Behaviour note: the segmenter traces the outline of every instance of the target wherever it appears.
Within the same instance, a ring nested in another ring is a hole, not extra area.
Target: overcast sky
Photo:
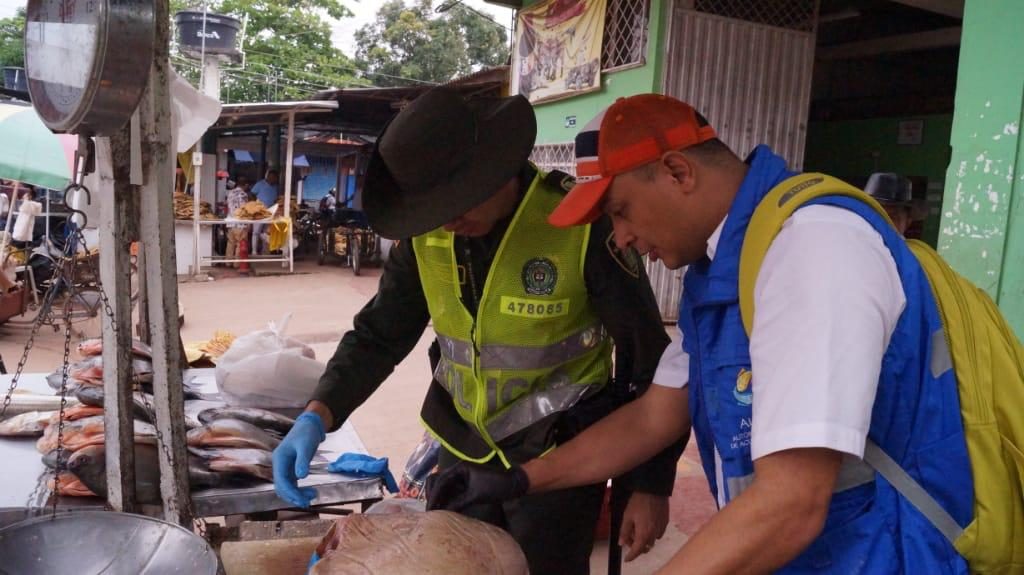
[[[335,44],[341,48],[348,56],[354,56],[355,51],[352,36],[356,30],[374,19],[377,9],[383,3],[379,0],[342,0],[345,5],[354,13],[354,17],[344,19],[333,24],[333,37]],[[487,14],[491,15],[496,21],[508,28],[511,24],[512,9],[487,4],[482,0],[462,0],[465,4]],[[26,4],[25,0],[0,0],[0,19],[13,15],[18,7]],[[435,5],[439,6],[452,0],[435,0]],[[411,4],[411,0],[406,1]]]

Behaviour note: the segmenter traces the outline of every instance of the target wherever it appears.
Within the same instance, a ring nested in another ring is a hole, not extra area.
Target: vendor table
[[[0,491],[0,527],[48,510],[49,492],[43,484],[49,476],[42,461],[42,456],[35,448],[36,438],[6,438],[0,438],[0,458],[4,468]],[[264,512],[292,507],[276,496],[272,483],[262,483],[255,486],[242,488],[217,488],[192,492],[194,510],[197,517],[203,517]],[[314,486],[319,494],[312,505],[319,506],[374,502],[382,497],[384,485],[380,478],[359,478],[342,474],[314,473],[300,482],[301,486]],[[319,450],[315,462],[332,461],[343,453],[350,452],[366,454],[366,449],[351,423],[347,422],[340,429],[327,435]],[[213,369],[192,369],[184,372],[183,381],[190,382],[206,396],[218,396]],[[22,374],[18,388],[28,391],[50,394],[52,390],[46,383],[44,373]],[[58,509],[102,508],[105,502],[97,498],[62,497],[58,504]],[[7,390],[12,376],[0,374],[0,390]]]
[[[175,220],[175,239],[176,271],[177,275],[189,275],[192,271],[195,259],[194,252],[196,243],[194,226],[192,220]],[[213,238],[213,230],[209,227],[200,227],[198,245],[201,258],[210,258],[212,254]]]
[[[293,236],[293,231],[286,218],[268,218],[260,220],[249,220],[230,217],[225,219],[213,220],[199,220],[199,226],[200,230],[209,230],[214,226],[240,224],[250,226],[257,224],[268,226],[276,224],[289,226],[288,233],[289,239],[281,249],[281,255],[253,255],[254,246],[250,243],[247,259],[250,263],[254,262],[269,263],[281,263],[284,268],[286,264],[290,272],[294,271],[294,256],[290,240]],[[229,258],[225,256],[215,256],[208,252],[200,252],[199,268],[207,267],[217,263],[238,263],[244,260],[236,258]],[[201,231],[201,234],[211,233],[206,231]]]

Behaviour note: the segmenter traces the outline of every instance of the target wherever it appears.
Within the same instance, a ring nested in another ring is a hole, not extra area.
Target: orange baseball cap
[[[618,99],[588,123],[577,136],[575,142],[576,170],[576,185],[566,196],[548,218],[549,223],[560,228],[591,223],[601,215],[601,202],[615,176],[657,160],[667,151],[678,150],[716,138],[716,133],[706,120],[688,104],[672,97],[658,94],[642,94]]]

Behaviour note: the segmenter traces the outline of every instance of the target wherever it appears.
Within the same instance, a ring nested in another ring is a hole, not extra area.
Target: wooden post
[[[154,404],[157,428],[163,439],[159,455],[159,461],[164,519],[190,527],[188,465],[185,435],[179,335],[177,282],[174,249],[173,183],[175,154],[172,145],[169,82],[169,20],[167,0],[158,0],[155,4],[156,33],[154,55],[149,84],[140,104],[139,113],[142,139],[143,181],[141,197],[140,222],[145,259],[150,329],[154,353]]]
[[[130,128],[126,127],[111,138],[97,138],[96,146],[99,189],[92,191],[94,201],[100,201],[100,273],[104,291],[111,305],[114,317],[103,314],[103,373],[105,397],[104,405],[106,456],[107,496],[109,504],[116,511],[133,512],[135,505],[133,395],[131,371],[131,318],[130,245],[138,236],[138,211],[137,196],[130,182]]]
[[[292,194],[292,184],[294,153],[295,125],[295,112],[291,110],[288,114],[287,142],[286,151],[286,164],[284,174],[284,216],[287,220],[290,216],[290,206]],[[291,246],[291,239],[292,229],[289,225],[288,232],[288,237],[282,253],[288,253],[288,262],[289,272],[294,272],[294,256]]]
[[[140,245],[136,258],[136,284],[138,287],[138,297],[136,301],[136,307],[138,314],[138,322],[136,326],[137,337],[142,341],[152,346],[152,339],[150,331],[150,327],[148,305],[148,292],[146,282],[145,264],[146,260],[144,247]]]

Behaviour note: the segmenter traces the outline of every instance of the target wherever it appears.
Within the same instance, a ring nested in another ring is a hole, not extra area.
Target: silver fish
[[[155,423],[155,415],[153,407],[154,401],[152,395],[137,391],[133,393],[133,414],[134,418],[149,423]],[[105,391],[103,387],[93,386],[83,386],[75,391],[75,396],[82,404],[99,407],[103,407],[105,399]]]
[[[4,416],[11,416],[18,415],[30,412],[59,410],[61,405],[61,399],[59,396],[28,393],[15,393],[11,395],[11,402],[6,411]],[[67,398],[67,407],[71,407],[79,404],[79,402],[74,396],[69,394]]]
[[[204,423],[200,418],[200,414],[210,410],[225,407],[224,401],[218,401],[198,399],[186,399],[184,403],[184,410],[186,429],[193,429],[202,427]]]
[[[158,450],[156,446],[135,443],[135,463],[136,497],[140,503],[160,504]],[[92,445],[74,452],[68,462],[68,469],[96,494],[106,494],[105,445]],[[189,481],[192,488],[205,488],[221,486],[227,482],[229,478],[220,474],[210,472],[199,458],[189,457]]]
[[[250,423],[265,430],[273,431],[282,435],[287,434],[294,424],[295,419],[270,411],[256,408],[238,407],[221,407],[203,411],[198,414],[198,420],[205,424],[220,419],[236,419]]]
[[[200,448],[190,447],[188,451],[204,460],[212,472],[238,473],[259,478],[269,482],[273,481],[272,463],[271,452],[262,449],[242,448]]]
[[[39,437],[43,434],[48,424],[50,417],[57,411],[30,411],[6,419],[0,422],[0,436],[15,437]]]
[[[188,431],[187,436],[188,445],[194,447],[240,447],[260,449],[271,451],[279,444],[280,440],[263,430],[249,423],[233,419],[217,419],[199,428]]]

